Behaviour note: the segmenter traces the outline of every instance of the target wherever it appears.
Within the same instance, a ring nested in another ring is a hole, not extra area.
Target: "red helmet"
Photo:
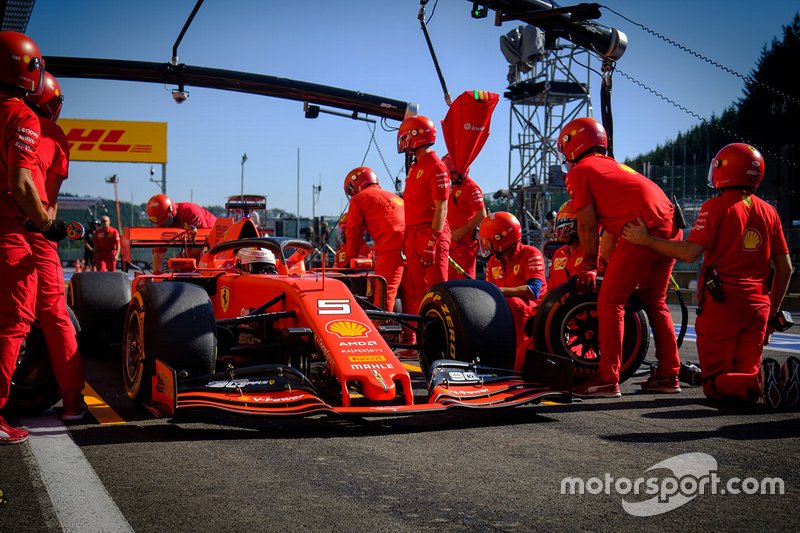
[[[597,121],[591,118],[586,117],[582,117],[570,121],[562,130],[559,136],[557,147],[558,151],[563,155],[566,161],[572,163],[576,161],[581,157],[594,148],[602,148],[604,154],[607,152],[608,142],[607,134],[603,126]]]
[[[0,82],[18,87],[27,93],[35,93],[43,86],[44,62],[41,52],[35,42],[24,34],[12,31],[0,31]]]
[[[731,187],[747,187],[755,190],[761,182],[765,171],[765,162],[759,151],[750,145],[743,143],[731,143],[722,148],[711,162],[708,177],[708,185],[716,189]]]
[[[500,254],[520,242],[522,234],[520,222],[513,214],[506,212],[490,213],[480,224],[479,229],[479,235],[482,247],[487,251],[496,254]]]
[[[410,117],[404,120],[399,127],[397,141],[398,153],[408,152],[419,147],[426,146],[434,144],[436,136],[436,129],[434,124],[429,118],[420,115]]]
[[[374,171],[370,167],[361,166],[350,171],[345,178],[344,187],[345,194],[349,197],[352,197],[371,185],[379,185],[378,178]]]
[[[573,208],[571,199],[562,204],[555,219],[555,223],[553,233],[554,238],[559,241],[569,244],[576,242],[578,238],[577,223],[577,216]]]
[[[40,93],[28,95],[25,99],[28,104],[32,106],[37,113],[54,122],[58,120],[62,106],[64,98],[61,92],[59,82],[49,73],[45,71],[43,82],[43,87]]]
[[[166,223],[171,215],[173,215],[173,202],[169,197],[163,194],[156,194],[149,199],[146,205],[146,211],[150,221],[154,224],[160,226]]]

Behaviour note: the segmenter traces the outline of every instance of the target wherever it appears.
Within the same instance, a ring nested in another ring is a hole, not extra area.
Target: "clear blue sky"
[[[304,119],[301,102],[189,87],[190,101],[178,106],[171,99],[168,87],[157,84],[61,79],[65,100],[62,117],[168,122],[168,193],[175,200],[218,206],[240,190],[241,157],[246,151],[245,192],[267,194],[270,207],[296,211],[297,147],[301,150],[300,176],[301,216],[312,215],[312,185],[323,185],[315,214],[337,215],[345,205],[342,183],[346,172],[361,164],[371,135],[365,123],[327,115],[314,120]],[[180,62],[191,65],[246,71],[335,86],[420,104],[420,111],[438,123],[446,114],[446,105],[416,16],[420,5],[417,0],[315,0],[280,2],[273,0],[206,0],[179,48]],[[192,0],[139,0],[132,2],[37,0],[27,31],[47,55],[168,62],[175,39],[196,2]],[[744,74],[750,74],[763,46],[776,37],[800,7],[798,0],[605,0],[609,7]],[[652,37],[606,10],[600,22],[628,34],[629,48],[617,67],[706,118],[718,113],[742,95],[743,82]],[[451,94],[478,88],[502,94],[506,87],[507,64],[499,49],[499,37],[514,28],[515,22],[495,27],[491,19],[471,20],[469,3],[463,0],[440,0],[428,27]],[[645,152],[696,124],[696,120],[622,78],[614,76],[615,150],[619,159]],[[120,175],[120,200],[143,203],[160,189],[149,181],[149,164],[73,163],[64,192],[113,198],[113,190],[103,179],[112,174]],[[487,193],[508,186],[509,103],[502,98],[493,118],[491,137],[470,172]],[[396,153],[395,135],[377,128],[376,138],[393,176],[401,171],[404,159]],[[384,164],[373,146],[365,162],[377,171],[385,188],[391,187]],[[591,79],[593,104],[599,119],[599,78]],[[441,138],[434,146],[441,156],[445,151]]]

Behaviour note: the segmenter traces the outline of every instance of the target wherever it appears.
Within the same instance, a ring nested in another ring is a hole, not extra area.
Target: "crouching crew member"
[[[498,286],[505,297],[514,320],[516,336],[516,353],[514,370],[523,371],[525,356],[525,350],[530,347],[531,341],[525,330],[525,324],[534,313],[538,303],[547,291],[547,284],[545,278],[545,264],[543,255],[539,249],[521,242],[522,233],[519,221],[513,214],[506,212],[499,212],[488,215],[479,225],[479,237],[484,254],[492,256],[487,263],[486,280]]]
[[[697,347],[704,393],[710,398],[730,398],[757,402],[770,409],[779,409],[785,402],[789,408],[798,406],[798,359],[790,356],[782,373],[777,362],[771,359],[762,360],[762,351],[777,323],[778,313],[790,280],[792,266],[779,217],[775,209],[754,194],[764,175],[764,159],[756,149],[742,142],[724,146],[712,161],[709,171],[709,185],[721,192],[704,203],[687,241],[671,241],[650,234],[641,220],[627,224],[622,235],[627,241],[687,262],[694,262],[703,254],[703,268],[698,283]],[[772,263],[776,268],[770,289],[767,284]]]
[[[156,194],[149,199],[146,205],[146,211],[150,222],[159,227],[172,227],[187,230],[191,227],[198,229],[211,229],[216,222],[216,216],[199,205],[188,202],[175,203],[166,194]],[[161,273],[166,253],[166,248],[154,248],[152,268],[154,274]],[[189,256],[198,260],[202,254],[202,249],[188,249]]]

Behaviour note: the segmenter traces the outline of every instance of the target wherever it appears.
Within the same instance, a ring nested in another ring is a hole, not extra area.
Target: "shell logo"
[[[618,164],[618,167],[622,170],[629,173],[635,174],[637,173],[635,170],[628,166],[624,164]]]
[[[743,238],[743,250],[748,251],[756,250],[759,246],[761,244],[762,240],[760,233],[756,230],[752,228],[750,228],[745,231]]]
[[[340,338],[346,338],[367,337],[367,335],[371,330],[371,328],[360,322],[352,320],[336,320],[328,323],[325,327],[325,330],[336,335]]]

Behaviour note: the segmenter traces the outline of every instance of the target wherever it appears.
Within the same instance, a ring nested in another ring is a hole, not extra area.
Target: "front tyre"
[[[133,296],[126,316],[123,340],[123,379],[128,397],[139,404],[152,398],[151,382],[154,374],[156,357],[171,367],[182,376],[191,377],[214,373],[216,364],[216,326],[213,308],[206,292],[198,286],[180,282],[153,282],[143,285]]]
[[[513,369],[515,358],[515,333],[513,319],[505,299],[499,289],[491,283],[479,280],[455,280],[432,286],[421,302],[420,313],[425,319],[422,330],[422,348],[420,352],[420,363],[425,375],[429,377],[431,364],[437,359],[451,359],[467,362],[479,362],[483,365],[506,369]]]

